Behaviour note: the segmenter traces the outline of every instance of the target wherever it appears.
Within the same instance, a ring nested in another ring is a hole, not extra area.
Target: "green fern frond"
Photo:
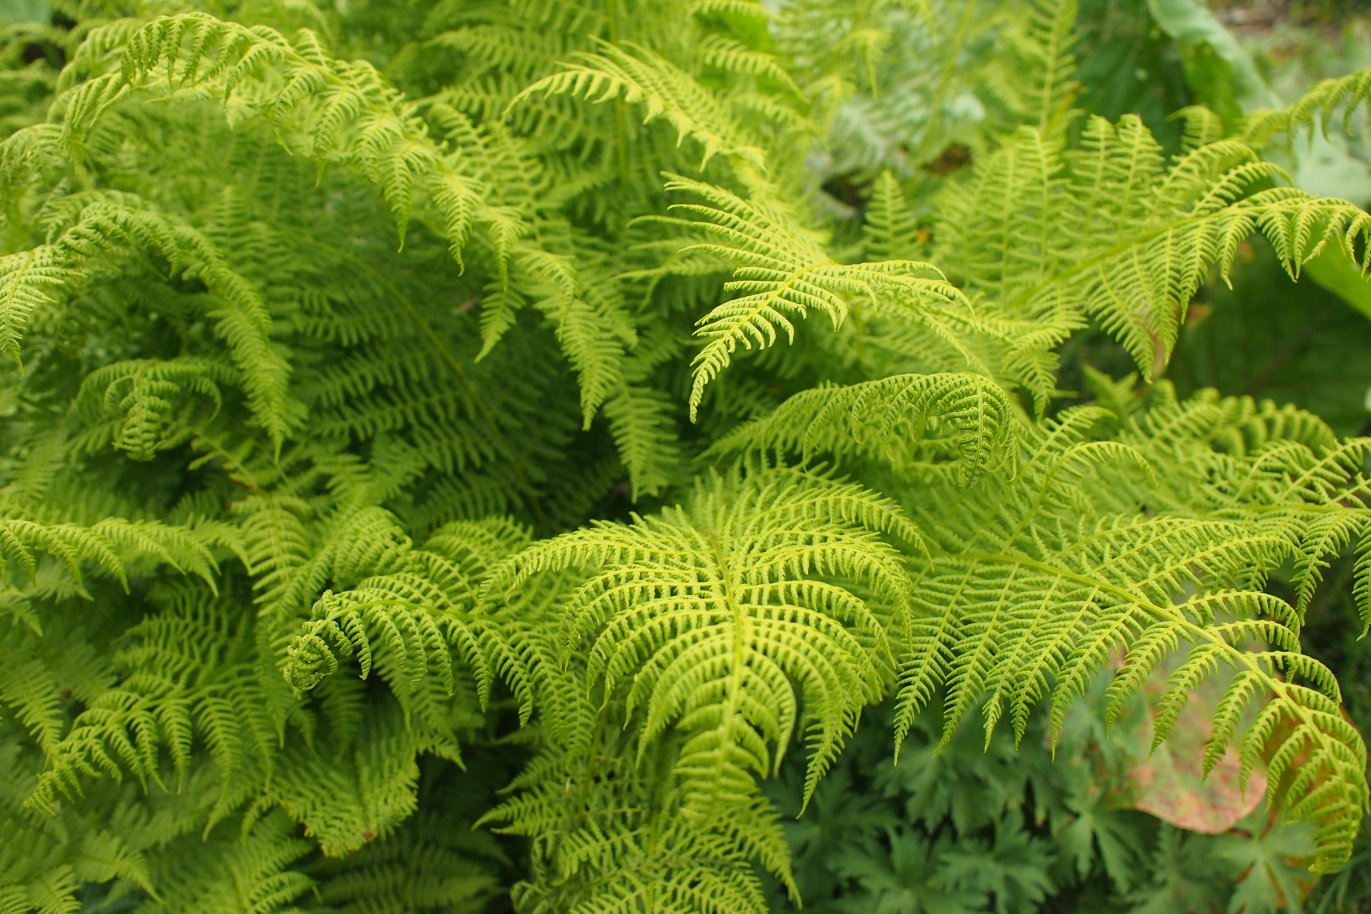
[[[286,149],[296,156],[352,163],[380,189],[393,214],[403,247],[409,217],[421,190],[438,208],[457,256],[469,230],[483,185],[462,168],[459,157],[445,152],[432,140],[414,105],[386,84],[371,64],[332,59],[314,33],[302,28],[293,42],[267,26],[245,26],[194,12],[154,20],[126,38],[118,72],[94,77],[73,90],[67,102],[65,132],[73,149],[80,150],[96,119],[132,89],[156,85],[155,76],[164,76],[170,92],[188,94],[219,86],[233,105],[228,114],[234,119],[266,115]],[[294,127],[303,118],[310,124],[302,138]]]
[[[998,385],[973,373],[940,375],[903,375],[842,387],[820,387],[796,394],[767,416],[754,420],[718,441],[714,450],[724,453],[742,449],[797,453],[807,460],[821,453],[841,459],[862,456],[888,462],[898,469],[908,469],[918,455],[921,442],[938,438],[941,427],[947,426],[955,437],[958,481],[971,486],[998,464],[1013,474],[1018,454],[1014,407]]]
[[[1212,268],[1227,278],[1240,244],[1258,230],[1272,242],[1288,274],[1297,278],[1302,266],[1325,249],[1335,249],[1367,269],[1366,241],[1371,237],[1371,216],[1350,203],[1286,187],[1258,188],[1279,173],[1276,166],[1258,160],[1249,146],[1226,140],[1194,149],[1165,171],[1159,146],[1139,120],[1129,116],[1115,126],[1095,117],[1084,128],[1079,149],[1065,151],[1036,131],[1025,130],[977,169],[973,182],[949,190],[937,232],[939,243],[934,259],[955,279],[964,278],[971,300],[1012,318],[1048,321],[1070,329],[1090,315],[1122,343],[1147,377],[1169,358],[1189,302]]]
[[[706,342],[692,364],[694,376],[689,403],[692,421],[696,418],[705,387],[730,364],[737,347],[764,349],[775,344],[781,332],[793,343],[796,317],[805,318],[812,309],[828,315],[836,330],[846,320],[853,299],[864,298],[876,306],[937,327],[946,342],[962,350],[961,337],[986,327],[975,319],[964,296],[934,267],[917,261],[884,261],[847,265],[833,261],[816,239],[796,230],[794,220],[766,202],[746,201],[720,188],[678,177],[668,182],[667,191],[687,191],[706,202],[674,204],[672,208],[697,218],[672,220],[703,239],[684,249],[716,258],[733,269],[733,278],[724,284],[725,291],[745,293],[719,306],[697,322],[696,334]]]
[[[925,246],[919,242],[919,230],[907,197],[893,172],[886,170],[881,172],[872,188],[871,198],[867,206],[863,228],[868,256],[875,260],[905,260],[914,258],[914,254]]]
[[[1371,69],[1365,69],[1345,76],[1323,80],[1307,92],[1295,104],[1283,109],[1258,112],[1247,117],[1242,124],[1241,137],[1256,146],[1266,145],[1274,136],[1283,133],[1289,134],[1292,142],[1297,131],[1318,126],[1326,133],[1337,111],[1342,108],[1342,128],[1349,131],[1357,111],[1371,100]]]
[[[447,810],[422,810],[386,839],[373,841],[345,857],[310,863],[309,874],[318,880],[318,897],[324,904],[350,914],[382,910],[395,905],[408,912],[480,910],[495,897],[501,887],[492,863],[499,859],[500,848],[486,835],[472,832],[470,823]]]
[[[141,249],[157,252],[168,261],[174,273],[203,282],[212,297],[205,309],[226,345],[255,416],[278,446],[284,439],[296,418],[288,393],[289,368],[272,340],[272,318],[257,288],[234,269],[207,236],[192,227],[145,206],[131,205],[127,196],[111,194],[88,203],[77,197],[66,202],[75,210],[70,224],[62,228],[50,242],[28,251],[0,257],[0,348],[18,359],[21,333],[33,310],[56,307],[55,290],[69,295],[79,287],[127,270],[128,255]]]
[[[183,357],[169,360],[135,359],[111,364],[90,373],[83,381],[76,406],[92,416],[92,424],[108,416],[108,438],[116,449],[137,460],[151,460],[158,452],[180,446],[192,435],[191,430],[214,418],[223,406],[222,389],[234,383],[237,376],[230,365],[204,358]]]
[[[657,494],[672,484],[682,463],[683,453],[679,443],[674,421],[674,403],[653,386],[642,383],[625,383],[616,394],[606,401],[604,411],[629,479],[635,499]]]
[[[562,607],[565,652],[589,642],[586,688],[598,688],[607,700],[626,687],[626,714],[644,713],[639,754],[673,725],[687,735],[675,763],[690,808],[704,812],[751,793],[753,777],[769,773],[802,726],[810,753],[807,796],[851,732],[861,706],[876,699],[888,674],[890,630],[902,624],[907,598],[905,574],[883,534],[918,543],[918,532],[874,494],[814,473],[774,470],[745,479],[717,478],[697,488],[689,505],[622,525],[598,524],[533,547],[493,574],[484,599],[493,602],[537,573],[584,567],[596,571]],[[796,689],[803,695],[805,714],[801,715]]]
[[[131,561],[147,557],[213,584],[215,563],[210,545],[193,530],[168,526],[156,521],[132,521],[119,518],[107,518],[87,526],[65,523],[54,524],[15,516],[0,518],[0,577],[12,577],[11,565],[17,563],[31,579],[37,573],[38,551],[57,559],[79,584],[82,580],[82,564],[96,563],[127,588],[127,566]]]
[[[584,284],[568,259],[526,246],[519,246],[515,258],[519,273],[531,280],[528,286],[540,293],[536,301],[555,327],[559,343],[580,380],[583,427],[588,428],[595,413],[622,384],[622,363],[625,346],[635,339],[633,324],[625,315],[622,303],[611,290],[594,284],[595,273],[588,268]]]
[[[599,745],[586,754],[561,751],[554,746],[537,758],[511,786],[516,793],[488,815],[499,831],[529,837],[534,845],[533,879],[515,886],[512,897],[522,910],[552,912],[574,903],[574,911],[603,912],[641,908],[717,914],[767,911],[753,860],[776,876],[797,898],[784,839],[771,804],[754,794],[732,807],[730,816],[705,818],[689,815],[677,790],[652,784],[635,771],[629,756]]]
[[[187,781],[200,751],[212,762],[219,791],[210,794],[211,808],[206,809],[210,826],[242,802],[237,790],[242,782],[253,783],[252,771],[272,772],[281,735],[269,714],[268,695],[250,657],[254,649],[254,633],[244,620],[234,619],[223,599],[207,600],[204,588],[182,585],[154,590],[152,598],[167,609],[130,628],[113,660],[120,679],[80,690],[85,707],[76,715],[69,730],[45,752],[48,762],[26,803],[32,808],[52,810],[60,796],[77,796],[84,791],[82,779],[106,776],[118,782],[127,771],[146,788],[164,783],[163,760],[169,761],[180,787]]]
[[[1044,434],[1015,479],[992,477],[964,497],[985,500],[976,526],[942,524],[931,562],[914,579],[916,621],[900,675],[896,739],[901,742],[917,710],[945,687],[945,735],[979,706],[988,736],[1005,716],[1021,739],[1032,707],[1050,698],[1051,734],[1058,738],[1068,708],[1119,649],[1126,655],[1111,684],[1107,719],[1114,719],[1160,661],[1175,653],[1183,658],[1158,704],[1157,738],[1163,740],[1195,684],[1222,667],[1235,671],[1205,756],[1211,766],[1231,739],[1238,739],[1247,773],[1261,761],[1268,765],[1271,799],[1318,828],[1319,868],[1337,867],[1345,860],[1367,803],[1364,744],[1340,715],[1338,685],[1322,665],[1298,653],[1299,611],[1257,588],[1289,558],[1311,547],[1290,526],[1303,530],[1295,497],[1283,523],[1272,512],[1283,499],[1262,499],[1250,490],[1237,497],[1254,512],[1225,511],[1216,500],[1233,497],[1234,467],[1216,477],[1201,445],[1191,445],[1184,460],[1195,462],[1191,502],[1152,501],[1138,482],[1137,460],[1176,444],[1178,429],[1164,397],[1157,427],[1121,436],[1126,444],[1085,440],[1100,414],[1086,411]],[[1315,474],[1296,475],[1293,490],[1319,501],[1342,493],[1301,484]],[[1239,733],[1243,710],[1256,702],[1261,708],[1257,721]],[[1290,464],[1283,461],[1270,480],[1290,482]],[[1255,468],[1273,454],[1260,448],[1247,459]],[[1077,495],[1083,485],[1100,494],[1088,502]],[[1271,520],[1252,522],[1265,500]],[[1130,495],[1111,487],[1133,479]],[[1366,482],[1354,474],[1351,485],[1360,493]],[[1139,499],[1149,499],[1149,514],[1139,512]],[[913,515],[924,525],[931,523],[920,508]],[[940,503],[943,496],[929,492],[929,505]]]
[[[157,896],[144,901],[140,908],[152,914],[170,914],[190,910],[246,910],[268,912],[289,912],[308,900],[317,883],[303,869],[313,845],[299,834],[298,825],[280,811],[271,811],[242,829],[223,826],[206,842],[178,842],[172,854],[166,855],[153,868],[153,877],[160,890]],[[167,878],[174,872],[178,878]]]
[[[1081,86],[1074,80],[1077,6],[1076,0],[1030,0],[1008,18],[1001,41],[1008,51],[992,70],[991,89],[1013,111],[1019,123],[1032,127],[1045,136],[1058,136],[1066,129],[1074,112],[1072,108]]]
[[[618,45],[601,43],[597,52],[573,55],[562,70],[536,82],[522,91],[510,104],[516,107],[536,95],[570,95],[598,103],[618,98],[645,106],[644,125],[664,117],[676,132],[679,142],[689,137],[703,147],[701,170],[717,155],[736,157],[760,167],[765,155],[744,127],[722,103],[687,73],[647,48],[625,42]]]
[[[442,730],[407,728],[403,716],[383,702],[363,709],[355,697],[346,700],[357,708],[357,717],[345,728],[339,728],[312,747],[298,744],[284,753],[277,773],[266,794],[296,821],[304,824],[305,835],[316,840],[324,854],[335,858],[355,851],[371,841],[387,837],[417,809],[416,792],[419,775],[417,755],[428,751],[452,759],[460,759],[452,726],[461,719],[459,709],[451,710]],[[355,680],[329,679],[328,689],[353,691],[361,686]]]
[[[476,596],[475,577],[501,553],[474,549],[476,536],[484,536],[497,551],[512,533],[499,523],[487,534],[479,524],[448,525],[436,532],[424,548],[411,551],[399,559],[399,570],[362,580],[343,593],[325,592],[315,604],[311,617],[289,646],[283,669],[286,679],[299,689],[312,690],[324,677],[337,671],[339,658],[356,655],[363,680],[375,670],[391,687],[407,717],[415,712],[431,719],[438,710],[413,704],[426,697],[425,685],[434,682],[449,697],[457,686],[452,655],[456,651],[474,676],[476,697],[484,708],[488,698],[493,674],[482,634],[471,615]]]

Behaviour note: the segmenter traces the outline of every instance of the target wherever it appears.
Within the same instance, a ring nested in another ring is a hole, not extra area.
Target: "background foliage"
[[[1363,726],[1371,719],[1371,660],[1355,635],[1371,621],[1368,235],[1366,26],[1334,3],[1267,10],[1175,0],[1005,3],[890,0],[652,3],[25,0],[0,13],[0,347],[6,355],[0,454],[0,911],[736,911],[789,909],[917,912],[1357,910],[1371,896]]]

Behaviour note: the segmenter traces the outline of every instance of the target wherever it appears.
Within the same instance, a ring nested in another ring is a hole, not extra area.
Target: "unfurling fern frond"
[[[745,799],[753,793],[753,778],[770,773],[792,739],[803,738],[811,753],[807,789],[810,793],[854,726],[861,707],[879,697],[889,676],[892,632],[906,624],[907,585],[903,566],[883,535],[917,544],[920,534],[893,508],[863,488],[812,472],[769,470],[747,478],[717,477],[698,486],[688,504],[624,525],[603,523],[536,545],[494,573],[485,600],[496,601],[537,573],[574,568],[592,573],[561,608],[565,651],[588,649],[585,686],[609,698],[622,694],[630,718],[641,712],[640,754],[672,727],[686,735],[674,764],[690,809],[703,815],[724,808],[730,798]]]
[[[193,434],[192,430],[215,416],[223,404],[222,389],[237,380],[231,365],[211,359],[181,357],[168,360],[137,359],[118,362],[93,371],[83,381],[76,405],[107,431],[101,445],[113,444],[114,448],[137,460],[151,460],[158,452],[182,445]]]

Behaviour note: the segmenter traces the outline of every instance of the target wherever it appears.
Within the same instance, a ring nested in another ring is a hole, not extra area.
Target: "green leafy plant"
[[[1296,105],[1236,123],[1192,106],[1169,153],[1139,117],[1102,118],[1076,106],[1074,3],[752,2],[183,3],[69,0],[4,27],[0,160],[0,346],[7,358],[0,465],[0,762],[0,911],[285,911],[752,911],[865,890],[880,910],[1029,910],[1056,888],[1102,870],[1143,911],[1185,896],[1181,832],[1160,830],[1155,854],[1075,777],[1022,822],[1024,780],[994,773],[999,799],[971,809],[944,764],[977,718],[984,766],[1020,747],[1045,785],[1052,748],[1108,745],[1094,733],[1149,705],[1153,748],[1171,735],[1202,684],[1222,682],[1199,763],[1264,780],[1270,809],[1303,827],[1217,845],[1248,912],[1298,901],[1297,863],[1327,873],[1346,864],[1368,807],[1365,749],[1333,673],[1299,645],[1330,568],[1371,625],[1371,439],[1343,437],[1301,408],[1203,390],[1182,398],[1164,376],[1200,287],[1240,271],[1248,240],[1264,238],[1291,279],[1318,257],[1367,273],[1371,216],[1352,203],[1295,188],[1266,151],[1313,127],[1365,115],[1367,74],[1323,83]],[[810,866],[837,792],[880,786],[896,813],[869,796],[839,813],[865,832]],[[1077,340],[1105,339],[1113,375],[1080,362]],[[941,830],[923,783],[940,776],[953,786]]]

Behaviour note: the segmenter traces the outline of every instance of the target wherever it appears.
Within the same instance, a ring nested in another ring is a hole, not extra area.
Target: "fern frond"
[[[597,52],[573,55],[562,70],[536,82],[522,91],[511,103],[512,108],[537,95],[570,95],[598,103],[619,97],[632,104],[642,103],[646,108],[643,124],[664,117],[676,132],[679,142],[689,137],[703,146],[702,170],[715,155],[723,154],[762,166],[764,153],[752,143],[749,133],[724,105],[687,73],[647,48],[626,42],[616,45],[601,42]]]
[[[937,438],[944,425],[955,435],[958,480],[971,486],[998,463],[1012,473],[1017,462],[1014,407],[998,385],[974,373],[934,375],[900,375],[843,387],[820,387],[796,394],[767,416],[756,419],[723,438],[714,446],[718,452],[751,449],[797,454],[807,459],[822,453],[842,459],[859,455],[889,462],[897,468],[909,468],[921,442]]]
[[[914,254],[923,247],[919,240],[918,228],[907,197],[893,172],[885,169],[877,178],[865,213],[866,221],[863,227],[867,253],[873,260],[900,260],[913,259]]]
[[[1326,134],[1337,111],[1342,108],[1342,128],[1349,131],[1359,108],[1371,101],[1371,69],[1365,69],[1345,76],[1323,80],[1303,95],[1297,102],[1284,109],[1256,112],[1245,119],[1240,128],[1243,140],[1257,146],[1265,145],[1275,136],[1282,133],[1291,134],[1291,142],[1296,131],[1317,126]]]
[[[604,411],[629,479],[635,499],[656,494],[672,484],[683,457],[673,419],[674,403],[652,385],[626,382],[605,404]]]
[[[992,71],[991,87],[1000,100],[1008,106],[1021,124],[1032,127],[1045,136],[1059,136],[1071,121],[1073,103],[1081,88],[1074,80],[1077,4],[1074,0],[1030,0],[1008,18],[1001,41],[1008,52]]]
[[[111,414],[108,434],[115,448],[138,460],[151,460],[157,453],[183,444],[191,434],[189,430],[213,419],[224,405],[221,389],[234,383],[236,375],[231,366],[211,359],[183,357],[170,360],[135,359],[111,364],[90,373],[83,381],[76,406],[96,418]]]
[[[1113,720],[1164,657],[1183,657],[1158,704],[1157,738],[1164,739],[1194,685],[1223,667],[1236,674],[1219,709],[1218,725],[1205,754],[1212,765],[1230,739],[1238,739],[1248,772],[1261,760],[1271,767],[1271,799],[1318,828],[1319,867],[1337,867],[1345,859],[1368,801],[1364,744],[1337,711],[1338,687],[1324,667],[1299,653],[1297,608],[1257,589],[1267,577],[1308,546],[1288,527],[1298,508],[1281,521],[1221,508],[1221,498],[1233,499],[1234,467],[1216,477],[1201,444],[1166,457],[1194,463],[1193,502],[1153,500],[1154,484],[1139,486],[1136,460],[1156,457],[1180,440],[1173,408],[1164,397],[1157,426],[1121,435],[1122,443],[1084,440],[1099,413],[1081,412],[1045,432],[1014,479],[992,476],[963,497],[982,501],[975,524],[941,524],[928,566],[913,579],[916,620],[900,676],[896,738],[901,741],[915,713],[944,688],[945,738],[971,710],[980,707],[987,737],[1006,716],[1021,739],[1032,707],[1050,698],[1051,738],[1059,737],[1067,708],[1120,649],[1126,654],[1110,685],[1107,719]],[[1310,761],[1298,782],[1281,778],[1297,753]],[[1243,710],[1256,702],[1262,708],[1256,722],[1239,732]],[[1261,500],[1250,490],[1237,497],[1254,508]],[[932,490],[925,496],[931,506],[948,497]],[[1258,467],[1267,452],[1259,449],[1248,459]],[[1291,479],[1288,462],[1272,479]],[[925,526],[931,523],[922,509],[913,513]],[[1264,514],[1276,518],[1277,499]],[[1098,493],[1086,501],[1082,488]]]
[[[66,523],[54,524],[10,515],[0,519],[0,576],[11,577],[11,564],[16,563],[31,577],[37,573],[37,552],[45,553],[60,561],[79,585],[82,579],[82,564],[89,562],[97,564],[127,588],[128,584],[126,569],[129,562],[146,556],[176,569],[196,576],[213,585],[215,562],[209,544],[192,530],[167,526],[155,521],[131,521],[119,518],[107,518],[87,526]]]
[[[724,285],[725,291],[745,293],[719,306],[698,321],[696,334],[706,341],[693,363],[693,383],[689,402],[692,421],[696,418],[705,387],[728,366],[737,347],[764,349],[775,344],[781,332],[793,343],[795,327],[793,318],[805,318],[812,309],[826,314],[837,330],[849,314],[851,300],[858,298],[938,327],[951,345],[960,347],[960,336],[984,328],[975,320],[964,297],[934,266],[914,261],[881,261],[844,266],[829,257],[817,240],[796,230],[793,221],[768,204],[744,200],[722,188],[676,177],[666,184],[669,191],[689,191],[706,202],[674,204],[673,208],[698,218],[675,220],[703,238],[684,250],[714,256],[733,268],[733,278]]]
[[[456,651],[474,676],[476,696],[483,708],[489,698],[492,672],[484,637],[471,615],[476,596],[475,575],[502,555],[511,533],[504,524],[493,524],[488,532],[478,523],[446,525],[434,534],[424,548],[412,550],[398,560],[399,569],[387,574],[363,579],[348,590],[336,594],[327,590],[315,604],[311,618],[289,646],[282,672],[299,689],[310,690],[338,668],[339,657],[357,656],[363,680],[375,670],[391,687],[407,717],[413,712],[432,719],[438,710],[412,704],[426,697],[425,686],[433,680],[450,697],[457,686],[452,655]],[[488,540],[491,551],[476,548],[477,537]]]
[[[1123,344],[1146,377],[1167,361],[1189,302],[1212,268],[1226,278],[1241,243],[1258,230],[1272,242],[1288,274],[1297,278],[1302,266],[1325,249],[1335,249],[1367,269],[1371,216],[1346,201],[1318,197],[1290,187],[1257,188],[1278,174],[1278,167],[1258,160],[1250,146],[1224,140],[1192,150],[1165,171],[1159,146],[1141,122],[1129,115],[1114,126],[1097,117],[1085,125],[1080,149],[1067,152],[1035,131],[1023,131],[994,155],[965,187],[949,189],[938,229],[939,247],[934,257],[954,279],[966,278],[971,299],[1009,317],[1077,326],[1090,315]]]
[[[211,318],[237,370],[254,415],[279,447],[297,417],[288,393],[289,368],[272,340],[272,318],[258,290],[234,269],[205,234],[156,210],[113,196],[78,206],[73,220],[53,240],[30,251],[0,257],[0,348],[18,358],[21,331],[34,309],[56,306],[55,290],[72,291],[105,276],[116,275],[128,269],[126,261],[133,250],[149,249],[165,257],[176,274],[202,281],[212,295],[206,313]]]
[[[129,772],[146,788],[163,782],[163,758],[170,762],[180,787],[190,775],[197,751],[203,751],[214,767],[219,787],[205,811],[211,826],[242,801],[235,781],[254,783],[250,771],[272,772],[281,735],[270,715],[269,698],[252,660],[255,634],[243,618],[236,620],[223,599],[207,600],[205,589],[184,584],[153,590],[153,601],[167,604],[165,612],[150,616],[126,632],[124,643],[113,659],[121,678],[81,692],[85,708],[76,715],[70,729],[47,750],[48,763],[26,804],[34,808],[53,809],[59,795],[74,796],[83,792],[82,779],[107,776],[117,781]]]
[[[562,607],[566,652],[589,642],[586,683],[608,698],[625,691],[627,715],[643,711],[640,754],[674,724],[686,737],[674,765],[690,807],[703,813],[751,793],[753,777],[769,773],[803,724],[810,751],[808,795],[850,732],[862,705],[877,698],[886,675],[891,627],[903,624],[906,579],[893,550],[880,537],[887,534],[917,543],[918,533],[895,512],[866,490],[813,473],[773,470],[748,479],[716,478],[697,488],[689,505],[622,525],[599,524],[535,546],[493,574],[484,599],[495,602],[537,573],[584,567],[596,570]],[[803,695],[808,724],[802,720],[796,689]]]
[[[402,716],[386,703],[369,703],[365,709],[355,697],[349,700],[357,716],[314,746],[297,744],[283,754],[277,775],[266,792],[296,822],[303,823],[305,835],[314,839],[327,856],[338,857],[354,851],[371,841],[387,836],[417,809],[416,790],[419,774],[416,755],[426,751],[459,760],[451,720],[445,722],[446,734],[408,729]],[[360,687],[355,680],[331,679],[327,688],[339,691],[346,682],[349,692]]]
[[[402,247],[410,214],[421,192],[437,206],[457,257],[473,220],[474,201],[483,197],[483,184],[461,166],[460,157],[445,152],[432,140],[413,103],[403,99],[368,63],[339,61],[330,56],[314,33],[302,28],[293,42],[267,26],[246,26],[195,12],[156,19],[126,38],[118,73],[94,77],[73,91],[67,103],[65,132],[71,146],[79,151],[97,118],[132,89],[155,85],[154,76],[163,75],[172,93],[188,94],[219,86],[230,101],[239,101],[236,118],[266,115],[289,153],[310,158],[349,162],[379,187],[394,217]],[[309,124],[300,140],[292,127],[302,119]]]
[[[533,879],[516,886],[512,895],[521,909],[551,912],[573,902],[576,911],[610,911],[664,908],[702,914],[767,911],[754,868],[754,860],[777,877],[796,898],[788,855],[774,808],[755,793],[731,807],[731,816],[704,818],[688,814],[679,791],[669,784],[654,784],[634,769],[629,755],[598,744],[585,753],[565,751],[553,743],[510,785],[515,794],[486,816],[500,831],[530,837],[534,846]]]
[[[190,910],[248,910],[270,912],[298,910],[316,887],[316,881],[303,870],[313,845],[299,835],[298,825],[280,811],[272,811],[241,829],[223,826],[206,842],[180,842],[151,869],[159,892],[140,906],[153,914],[170,914]]]

